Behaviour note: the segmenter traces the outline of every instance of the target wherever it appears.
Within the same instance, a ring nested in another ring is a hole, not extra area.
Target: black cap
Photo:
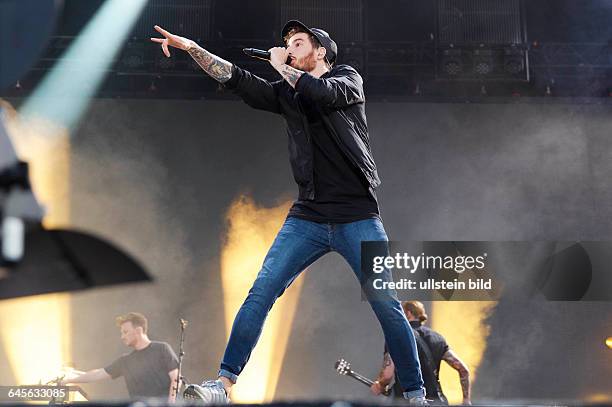
[[[295,27],[299,27],[303,29],[307,32],[315,37],[318,41],[326,50],[326,59],[329,64],[332,65],[335,63],[337,55],[337,44],[332,40],[327,32],[321,29],[317,28],[310,28],[301,22],[297,20],[289,20],[285,25],[282,30],[281,37],[283,40],[286,35],[291,29]]]

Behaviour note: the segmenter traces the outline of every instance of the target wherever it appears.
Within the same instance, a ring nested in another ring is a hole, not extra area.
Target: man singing
[[[254,108],[280,114],[286,120],[291,168],[300,193],[264,260],[262,267],[245,301],[237,314],[220,368],[218,380],[205,381],[201,386],[191,385],[185,391],[185,397],[195,397],[212,404],[227,403],[232,386],[245,366],[262,330],[264,321],[274,302],[304,269],[326,253],[336,251],[347,260],[362,286],[366,279],[361,270],[361,241],[388,241],[380,216],[375,189],[380,183],[370,147],[365,112],[365,100],[362,78],[355,69],[347,65],[336,65],[337,45],[324,30],[309,27],[294,19],[283,26],[282,35],[286,47],[270,48],[270,64],[283,78],[271,83],[212,54],[188,39],[174,35],[159,27],[154,28],[165,37],[150,39],[160,44],[165,55],[170,57],[169,46],[187,51],[206,73],[241,97],[246,103]],[[381,325],[400,380],[404,396],[414,405],[425,404],[425,396],[414,336],[397,298],[387,301],[369,301]]]

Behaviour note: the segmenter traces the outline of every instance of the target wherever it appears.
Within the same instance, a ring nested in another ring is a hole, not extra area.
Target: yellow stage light
[[[0,302],[0,339],[11,368],[16,384],[35,384],[41,381],[46,381],[59,374],[63,365],[72,359],[70,352],[71,340],[70,296],[66,294],[51,294]],[[20,158],[29,163],[32,188],[47,212],[43,223],[48,227],[65,226],[69,220],[69,173],[70,153],[68,133],[66,129],[42,120],[21,121],[16,112],[3,102],[2,106],[7,112],[5,125]]]
[[[486,347],[486,342],[489,332],[484,320],[496,302],[492,301],[434,301],[432,308],[432,328],[442,334],[446,339],[449,345],[469,368],[471,380],[473,382]],[[443,362],[440,369],[440,378],[445,394],[448,398],[450,403],[461,403],[463,399],[462,392],[457,372]]]
[[[258,208],[252,200],[243,196],[232,204],[227,215],[229,226],[226,243],[222,251],[221,265],[225,310],[226,332],[229,337],[234,317],[245,298],[263,262],[265,256],[284,220],[292,201],[290,201],[273,208]],[[273,399],[288,341],[292,323],[303,280],[298,278],[275,304],[265,323],[263,332],[237,384],[232,390],[232,401],[244,403],[257,403]]]
[[[51,294],[10,300],[5,300],[0,303],[0,337],[17,384],[36,384],[40,381],[45,382],[58,375],[63,364],[68,358],[68,340],[70,336],[70,310],[68,298],[64,295]]]
[[[147,0],[107,0],[70,47],[21,108],[22,121],[13,110],[9,109],[7,128],[15,146],[19,158],[29,164],[32,189],[47,211],[44,221],[46,227],[68,226],[69,220],[69,177],[70,157],[69,130],[75,127],[106,74],[106,69],[112,62],[145,5]],[[32,384],[58,374],[63,364],[71,360],[70,296],[66,294],[56,294],[0,302],[0,339],[11,365],[13,375],[18,384]]]
[[[602,405],[611,403],[612,401],[612,394],[609,394],[598,393],[594,394],[588,395],[585,398],[585,403],[592,404],[602,404]]]

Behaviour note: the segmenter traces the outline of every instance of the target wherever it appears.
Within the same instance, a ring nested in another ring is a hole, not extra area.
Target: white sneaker
[[[408,398],[408,404],[411,406],[425,406],[430,405],[424,396],[416,396],[418,397],[414,397]]]
[[[192,384],[187,386],[183,393],[183,398],[186,400],[195,400],[203,403],[207,405],[216,405],[229,404],[230,402],[221,380],[208,380],[199,385]]]

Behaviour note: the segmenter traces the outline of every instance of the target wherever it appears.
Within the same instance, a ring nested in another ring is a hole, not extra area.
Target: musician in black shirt
[[[117,317],[116,322],[120,329],[122,343],[134,350],[122,356],[106,367],[91,370],[86,372],[72,371],[70,375],[63,379],[61,384],[74,383],[86,383],[113,378],[124,377],[128,390],[131,399],[150,398],[164,398],[174,402],[175,396],[174,388],[176,384],[178,372],[178,359],[170,345],[164,342],[152,341],[148,338],[147,332],[148,324],[147,319],[140,313],[131,312],[125,315]]]
[[[439,372],[442,359],[458,372],[463,394],[463,404],[471,404],[469,369],[451,349],[442,335],[435,331],[423,325],[428,318],[423,304],[418,301],[402,301],[402,307],[411,326],[415,333],[422,374],[425,384],[427,398],[438,404],[448,404],[441,387],[439,380]],[[383,389],[395,379],[397,383],[394,363],[385,346],[383,365],[377,379],[371,387],[371,391],[375,394],[380,394]],[[401,390],[395,384],[393,388],[395,397],[401,397]]]

